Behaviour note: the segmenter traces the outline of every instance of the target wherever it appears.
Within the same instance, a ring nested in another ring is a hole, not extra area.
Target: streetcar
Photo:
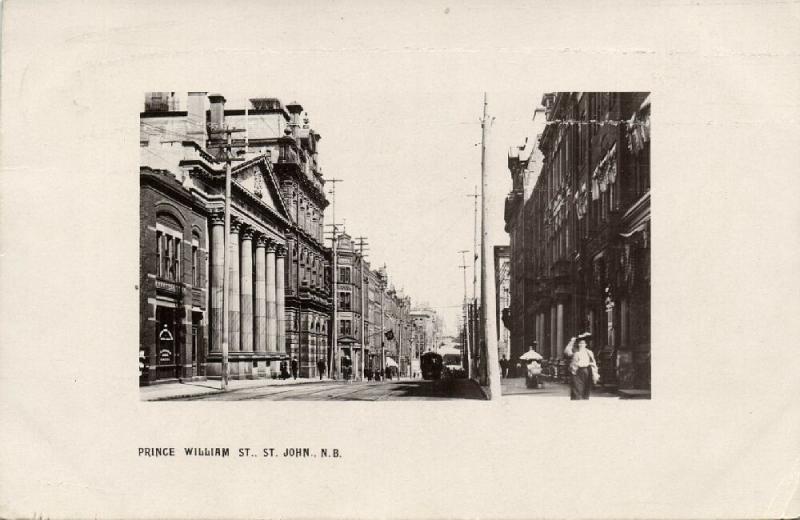
[[[442,357],[441,355],[435,352],[430,351],[422,354],[420,358],[420,369],[424,380],[437,380],[441,378],[443,367],[444,367]]]

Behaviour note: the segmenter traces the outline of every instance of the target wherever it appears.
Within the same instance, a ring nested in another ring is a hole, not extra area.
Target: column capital
[[[230,232],[232,233],[236,233],[238,234],[242,225],[242,221],[239,219],[233,216],[231,216],[230,221]]]
[[[212,226],[220,225],[224,225],[224,211],[217,210],[210,213],[210,221]]]
[[[262,232],[256,232],[256,247],[258,248],[262,248],[266,247],[268,240],[267,236]]]
[[[275,240],[271,239],[267,239],[267,243],[266,247],[267,249],[267,253],[275,253],[276,249],[276,244]]]
[[[242,225],[241,227],[241,231],[242,239],[245,240],[252,240],[253,236],[254,236],[255,230],[251,227],[246,225]]]
[[[286,257],[287,251],[287,247],[283,244],[278,244],[276,247],[276,255],[278,258],[282,258]]]

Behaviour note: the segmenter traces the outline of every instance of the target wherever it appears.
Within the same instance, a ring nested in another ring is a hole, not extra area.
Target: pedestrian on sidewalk
[[[325,372],[325,360],[320,358],[317,362],[317,367],[319,375],[319,379],[322,380]]]
[[[387,366],[385,369],[385,376],[387,380],[391,380],[392,378],[392,376],[391,367]]]
[[[505,356],[506,355],[503,355],[499,363],[500,363],[501,374],[501,378],[507,378],[508,376],[508,361]]]
[[[298,379],[297,378],[298,372],[299,365],[298,367],[298,362],[295,356],[292,356],[291,363],[291,373],[294,380]]]
[[[284,359],[280,363],[280,376],[282,380],[285,380],[289,378],[287,363]]]
[[[565,351],[565,355],[571,355],[569,367],[571,375],[571,389],[570,396],[571,400],[589,400],[592,385],[596,383],[599,379],[599,375],[595,358],[593,353],[588,347],[588,342],[591,337],[590,333],[586,332],[579,335],[576,339],[574,348],[570,350],[570,344]]]

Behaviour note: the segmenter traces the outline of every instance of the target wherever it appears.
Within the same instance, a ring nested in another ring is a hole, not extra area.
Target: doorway
[[[168,307],[157,306],[156,311],[156,336],[155,340],[156,350],[156,362],[157,366],[156,375],[156,379],[177,379],[179,375],[178,371],[180,364],[177,333],[176,318],[176,309]]]

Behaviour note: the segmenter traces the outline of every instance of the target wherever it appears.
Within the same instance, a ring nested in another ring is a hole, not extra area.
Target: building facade
[[[527,139],[523,145],[513,147],[509,150],[508,163],[512,181],[512,189],[506,198],[504,210],[505,228],[510,237],[509,272],[509,311],[505,313],[504,324],[510,332],[509,359],[516,359],[531,347],[535,341],[534,326],[534,314],[532,305],[534,280],[530,278],[533,253],[533,243],[531,233],[533,222],[531,196],[542,165],[542,154],[538,147],[540,136],[545,127],[543,118],[536,119],[534,114],[534,125],[531,131],[536,139]]]
[[[435,310],[423,307],[414,309],[410,312],[409,317],[413,326],[413,336],[417,351],[421,353],[432,351],[436,351],[441,338],[440,321],[438,314]]]
[[[546,127],[538,141],[543,161],[530,198],[522,204],[521,216],[506,227],[512,231],[512,290],[510,318],[512,325],[512,345],[521,321],[523,341],[537,340],[539,352],[554,363],[558,360],[567,341],[581,331],[591,331],[603,382],[625,388],[650,389],[650,133],[650,103],[648,93],[561,92],[544,95],[542,102],[546,112]],[[524,165],[509,161],[513,176]],[[519,277],[524,280],[522,287],[513,287]],[[523,232],[522,240],[513,233]]]
[[[329,367],[329,325],[333,307],[330,266],[332,262],[332,251],[323,244],[324,211],[328,204],[324,189],[325,181],[319,161],[319,142],[322,136],[310,127],[308,115],[299,103],[293,102],[285,105],[277,98],[259,97],[250,99],[249,108],[225,110],[226,124],[246,130],[245,134],[236,136],[238,145],[245,147],[246,154],[265,154],[270,157],[288,215],[289,227],[285,234],[285,296],[283,325],[277,328],[283,334],[279,341],[286,353],[298,360],[300,377],[318,377],[317,361],[323,359]]]
[[[140,121],[140,341],[141,384],[221,376],[223,340],[228,342],[230,377],[235,378],[275,378],[280,362],[297,355],[306,375],[314,374],[316,357],[327,351],[328,320],[331,304],[326,275],[330,254],[321,244],[322,212],[325,205],[322,176],[316,164],[316,143],[320,137],[298,121],[302,107],[294,103],[285,109],[277,99],[255,98],[247,110],[225,110],[225,97],[192,91],[186,98],[186,110],[180,110],[180,97],[172,93],[147,93]],[[227,248],[229,254],[228,337],[223,339],[223,291],[225,160],[228,155],[241,159],[232,165],[230,238]],[[233,133],[230,150],[226,147],[228,135],[219,131],[227,128],[245,129],[244,135]]]
[[[363,310],[364,306],[364,293],[365,279],[363,269],[363,258],[357,249],[354,241],[348,234],[343,233],[337,237],[337,261],[336,265],[337,273],[337,309],[336,313],[337,329],[337,343],[341,351],[342,356],[349,360],[355,377],[360,377],[361,358],[364,354],[364,332],[365,318]]]
[[[511,348],[510,331],[507,326],[510,316],[510,246],[494,246],[494,270],[496,293],[496,316],[498,348],[498,358],[504,357],[509,360],[511,356]]]

